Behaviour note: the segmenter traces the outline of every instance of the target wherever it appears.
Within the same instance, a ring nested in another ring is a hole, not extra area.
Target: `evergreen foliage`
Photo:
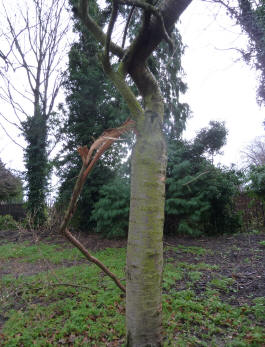
[[[165,231],[168,233],[176,233],[187,234],[195,236],[205,233],[211,234],[227,232],[235,232],[240,226],[240,219],[238,215],[233,212],[233,198],[237,193],[240,182],[236,171],[214,166],[210,160],[206,159],[205,154],[217,152],[225,142],[226,132],[223,128],[223,124],[212,123],[210,128],[202,130],[192,142],[178,141],[171,141],[168,151],[169,153],[167,174],[166,195],[166,206]],[[203,139],[202,144],[199,139]]]
[[[114,180],[109,182],[109,184],[103,185],[99,191],[99,198],[98,202],[94,206],[93,215],[92,219],[96,222],[96,232],[101,233],[109,238],[114,238],[123,237],[127,236],[129,219],[129,210],[130,190],[129,179],[126,177],[122,177],[116,176]]]
[[[19,201],[20,203],[23,199],[23,196],[22,183],[20,179],[9,170],[5,167],[4,163],[3,163],[0,158],[0,202]]]
[[[250,182],[248,186],[248,192],[253,196],[264,201],[265,201],[265,165],[255,166],[251,166],[247,175],[247,181]]]
[[[63,132],[65,136],[64,148],[57,163],[62,183],[59,190],[59,194],[58,203],[62,206],[67,206],[78,174],[81,167],[81,160],[76,150],[80,146],[87,145],[89,148],[96,138],[98,138],[106,129],[118,127],[128,116],[128,112],[121,98],[111,84],[107,81],[97,56],[100,50],[99,46],[92,36],[76,17],[74,19],[74,30],[79,36],[78,41],[73,44],[69,53],[69,65],[65,75],[64,87],[66,91],[66,98],[67,110],[61,108],[67,115],[67,119]],[[99,189],[105,184],[114,178],[115,167],[119,166],[121,158],[126,150],[126,146],[118,143],[108,150],[104,155],[88,177],[80,197],[77,210],[73,220],[73,225],[77,228],[82,230],[91,231],[95,228],[95,221],[91,219],[94,205],[99,199]],[[90,5],[103,24],[105,19],[106,13],[101,12],[95,3],[91,2]]]
[[[164,231],[166,233],[196,236],[203,234],[221,234],[225,232],[236,232],[241,225],[240,217],[234,210],[234,198],[238,192],[241,181],[240,175],[236,170],[223,167],[215,167],[210,159],[206,159],[207,153],[218,153],[225,142],[227,132],[222,123],[211,122],[210,127],[201,130],[192,142],[180,140],[170,140],[168,151],[168,158],[166,192],[165,224]],[[97,231],[109,237],[126,236],[128,228],[129,194],[129,177],[125,175],[114,179],[100,189],[100,197],[93,211],[93,219],[96,223]],[[202,137],[203,144],[198,143]]]

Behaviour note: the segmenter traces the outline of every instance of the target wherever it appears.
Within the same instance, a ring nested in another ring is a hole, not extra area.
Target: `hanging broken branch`
[[[75,211],[79,197],[85,182],[87,176],[92,169],[95,164],[105,151],[123,134],[129,131],[134,129],[135,122],[129,118],[123,125],[117,128],[107,130],[93,143],[89,150],[88,150],[87,146],[77,148],[82,160],[83,164],[78,177],[70,200],[69,205],[62,222],[59,231],[61,233],[84,254],[86,258],[90,261],[94,263],[102,269],[107,275],[113,279],[113,280],[121,290],[125,292],[125,288],[114,274],[102,263],[97,259],[90,254],[85,248],[71,233],[68,229],[68,226]]]

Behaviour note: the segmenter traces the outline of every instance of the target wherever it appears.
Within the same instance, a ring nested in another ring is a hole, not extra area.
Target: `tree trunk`
[[[34,227],[38,227],[43,224],[46,218],[45,215],[45,200],[47,187],[48,173],[48,161],[46,147],[47,149],[47,122],[45,117],[39,112],[35,112],[34,116],[27,121],[24,126],[25,132],[25,138],[28,144],[25,153],[25,164],[27,171],[28,204],[27,208],[31,216]]]
[[[127,347],[153,347],[162,346],[161,335],[162,316],[161,297],[161,289],[163,265],[163,247],[162,243],[164,216],[165,177],[166,163],[166,148],[162,130],[163,108],[162,100],[152,103],[145,112],[145,116],[141,124],[137,124],[138,137],[132,156],[131,193],[130,218],[127,251],[126,286],[126,309]]]

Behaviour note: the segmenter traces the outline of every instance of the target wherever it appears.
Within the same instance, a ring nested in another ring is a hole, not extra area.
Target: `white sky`
[[[240,54],[232,48],[245,48],[247,40],[246,36],[241,33],[240,29],[218,6],[198,0],[194,0],[181,18],[180,32],[184,43],[187,47],[183,59],[183,65],[189,90],[184,98],[190,106],[194,116],[188,121],[184,137],[188,139],[192,138],[200,128],[207,126],[210,120],[224,121],[229,131],[227,144],[223,149],[224,155],[217,157],[216,161],[229,166],[234,163],[240,166],[242,162],[241,150],[257,136],[264,135],[264,128],[262,123],[265,119],[264,107],[260,108],[256,102],[257,73],[242,61]]]
[[[210,120],[224,120],[229,131],[228,141],[224,149],[224,156],[216,159],[227,165],[233,163],[240,164],[240,151],[258,135],[264,135],[264,129],[261,122],[265,119],[264,108],[260,109],[256,103],[256,90],[257,84],[255,71],[250,69],[244,62],[238,61],[239,55],[236,51],[227,48],[244,47],[246,40],[239,30],[224,13],[219,13],[216,19],[215,15],[219,12],[217,7],[199,0],[194,0],[181,18],[180,28],[184,44],[188,45],[183,60],[183,65],[189,90],[184,98],[189,104],[193,113],[193,118],[188,121],[184,138],[191,138],[203,127],[207,126]],[[23,166],[23,156],[22,149],[16,146],[5,134],[0,127],[0,157],[9,168],[21,170]]]

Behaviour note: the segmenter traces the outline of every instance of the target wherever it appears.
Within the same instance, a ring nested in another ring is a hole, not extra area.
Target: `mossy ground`
[[[34,244],[30,242],[5,242],[0,248],[0,346],[123,346],[125,331],[125,297],[111,280],[107,277],[94,265],[88,265],[82,255],[65,243],[57,243],[45,240]],[[263,246],[264,234],[256,235],[245,234],[237,236],[203,240],[171,239],[165,244],[165,259],[163,289],[163,332],[164,346],[238,346],[264,346],[265,334],[265,297],[264,260],[265,250]],[[124,279],[125,257],[126,251],[124,247],[97,250],[93,253],[122,279]]]

